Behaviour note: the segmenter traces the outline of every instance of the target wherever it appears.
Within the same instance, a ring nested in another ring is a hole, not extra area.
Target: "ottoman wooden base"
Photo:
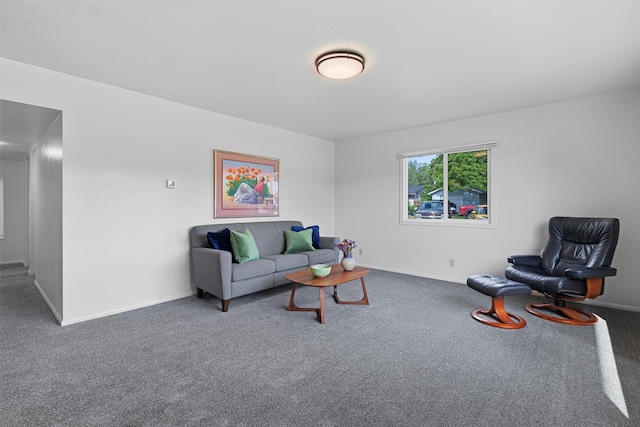
[[[529,286],[525,284],[509,280],[499,276],[486,274],[480,274],[467,277],[467,282],[468,286],[484,294],[492,297],[492,305],[490,309],[486,310],[474,310],[471,314],[474,319],[482,323],[495,327],[507,329],[519,329],[526,326],[526,322],[522,317],[507,312],[504,306],[504,296],[530,294],[531,290]]]

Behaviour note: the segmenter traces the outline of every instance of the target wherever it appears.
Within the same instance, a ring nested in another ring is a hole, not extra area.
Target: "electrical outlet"
[[[452,258],[450,259],[449,260],[449,267],[453,267],[455,266],[454,263],[454,259]]]
[[[363,250],[361,249],[359,249],[359,255],[363,255]]]

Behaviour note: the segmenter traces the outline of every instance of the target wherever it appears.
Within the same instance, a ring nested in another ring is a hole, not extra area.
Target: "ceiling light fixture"
[[[316,60],[316,68],[319,74],[330,79],[346,79],[354,77],[361,73],[364,69],[365,62],[364,57],[356,53],[347,51],[335,51],[320,55]]]

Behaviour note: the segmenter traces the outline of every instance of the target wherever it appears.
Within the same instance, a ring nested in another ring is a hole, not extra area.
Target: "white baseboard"
[[[598,299],[594,300],[586,300],[581,303],[594,306],[599,306],[627,311],[640,312],[640,307],[628,306],[624,305],[605,302]]]
[[[38,280],[34,280],[34,283],[39,292],[49,307],[56,319],[57,319],[58,323],[62,324],[62,318],[61,314],[57,311],[55,307],[49,299],[37,281]]]
[[[61,326],[67,326],[73,324],[96,319],[134,310],[151,306],[183,298],[191,296],[194,293],[190,290],[181,294],[176,295],[135,305],[77,318],[68,320],[61,320],[61,316],[57,312],[39,286],[36,280],[36,286],[47,303]],[[449,277],[421,274],[415,272],[398,269],[383,268],[376,266],[358,263],[359,266],[385,271],[443,281],[460,284],[465,283]],[[600,306],[634,312],[640,312],[640,308],[636,307],[609,303],[596,300],[583,301],[583,303],[596,306]]]
[[[132,306],[125,307],[91,315],[68,320],[66,319],[61,322],[61,326],[67,326],[72,324],[79,323],[104,317],[151,306],[187,297],[195,295],[190,289],[189,292],[147,302]]]
[[[21,265],[25,266],[25,264],[23,260],[16,260],[14,261],[4,261],[0,262],[0,265],[17,264],[15,263],[23,264]]]
[[[414,272],[396,269],[385,268],[377,267],[379,266],[367,265],[358,263],[357,265],[367,268],[369,268],[409,275],[413,276],[445,281],[455,283],[465,283],[451,278],[432,275],[427,275]],[[577,301],[575,302],[595,306],[599,306],[633,312],[640,312],[640,307],[630,306],[605,302],[598,299],[593,300]],[[545,298],[542,294],[537,294],[534,290],[533,294]]]
[[[394,269],[386,267],[382,267],[370,265],[362,264],[358,261],[357,265],[362,267],[385,271],[413,276],[420,277],[437,280],[461,284],[464,284],[464,282],[460,282],[459,280],[448,277],[433,275],[424,274],[413,271],[409,271],[400,269]]]

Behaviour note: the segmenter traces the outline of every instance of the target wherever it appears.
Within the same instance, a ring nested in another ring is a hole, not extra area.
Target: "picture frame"
[[[214,150],[214,218],[252,217],[279,217],[279,163],[278,159],[218,150]]]

